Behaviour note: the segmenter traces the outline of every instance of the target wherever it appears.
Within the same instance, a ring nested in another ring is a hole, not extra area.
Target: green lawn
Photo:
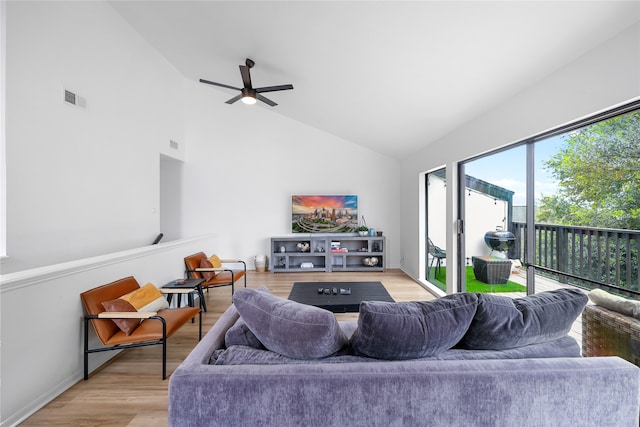
[[[526,287],[511,281],[509,281],[505,284],[498,284],[492,285],[484,283],[476,279],[471,266],[466,266],[466,288],[467,292],[489,293],[506,292],[526,292]],[[433,272],[436,268],[432,268],[429,273],[429,281],[433,283],[441,289],[446,291],[446,267],[442,267],[438,269],[435,279],[433,279]]]

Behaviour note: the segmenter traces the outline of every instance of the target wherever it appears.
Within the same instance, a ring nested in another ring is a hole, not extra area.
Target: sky
[[[478,159],[465,164],[465,170],[466,174],[510,190],[514,191],[513,206],[526,206],[526,146],[523,145]],[[536,143],[535,150],[536,167],[535,172],[535,197],[538,201],[541,197],[555,194],[557,187],[555,180],[543,167],[545,161],[563,145],[563,136],[559,135]]]

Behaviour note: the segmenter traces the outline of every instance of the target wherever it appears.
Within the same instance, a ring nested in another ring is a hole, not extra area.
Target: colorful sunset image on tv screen
[[[358,224],[358,197],[355,195],[335,195],[331,196],[321,195],[294,195],[292,198],[292,231],[295,233],[330,233],[353,232]]]

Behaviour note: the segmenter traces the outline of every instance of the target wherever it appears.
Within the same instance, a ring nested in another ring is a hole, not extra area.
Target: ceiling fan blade
[[[213,85],[226,88],[237,90],[241,90],[241,88],[239,88],[223,84],[206,80],[202,79],[198,80],[202,83],[210,84]]]
[[[256,94],[256,98],[261,101],[273,107],[274,106],[278,105],[278,104],[263,96],[259,94]]]
[[[285,84],[287,85],[282,85],[265,87],[257,88],[255,89],[257,93],[270,92],[276,91],[289,90],[293,89],[293,85],[289,84]]]
[[[225,102],[227,104],[232,104],[241,99],[242,98],[242,94],[240,94],[230,99]]]
[[[251,83],[251,79],[250,74],[249,67],[244,65],[239,65],[243,83],[245,88],[249,89],[252,88]]]

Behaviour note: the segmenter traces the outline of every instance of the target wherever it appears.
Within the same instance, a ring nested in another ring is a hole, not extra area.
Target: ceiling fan
[[[290,84],[257,88],[253,88],[251,82],[250,69],[255,66],[255,62],[247,57],[244,65],[239,65],[241,75],[244,87],[243,88],[239,88],[223,84],[202,79],[199,80],[200,82],[226,88],[238,90],[242,93],[226,101],[227,104],[232,104],[241,99],[245,104],[255,104],[257,99],[273,107],[278,104],[260,94],[262,93],[293,89],[293,85]]]

